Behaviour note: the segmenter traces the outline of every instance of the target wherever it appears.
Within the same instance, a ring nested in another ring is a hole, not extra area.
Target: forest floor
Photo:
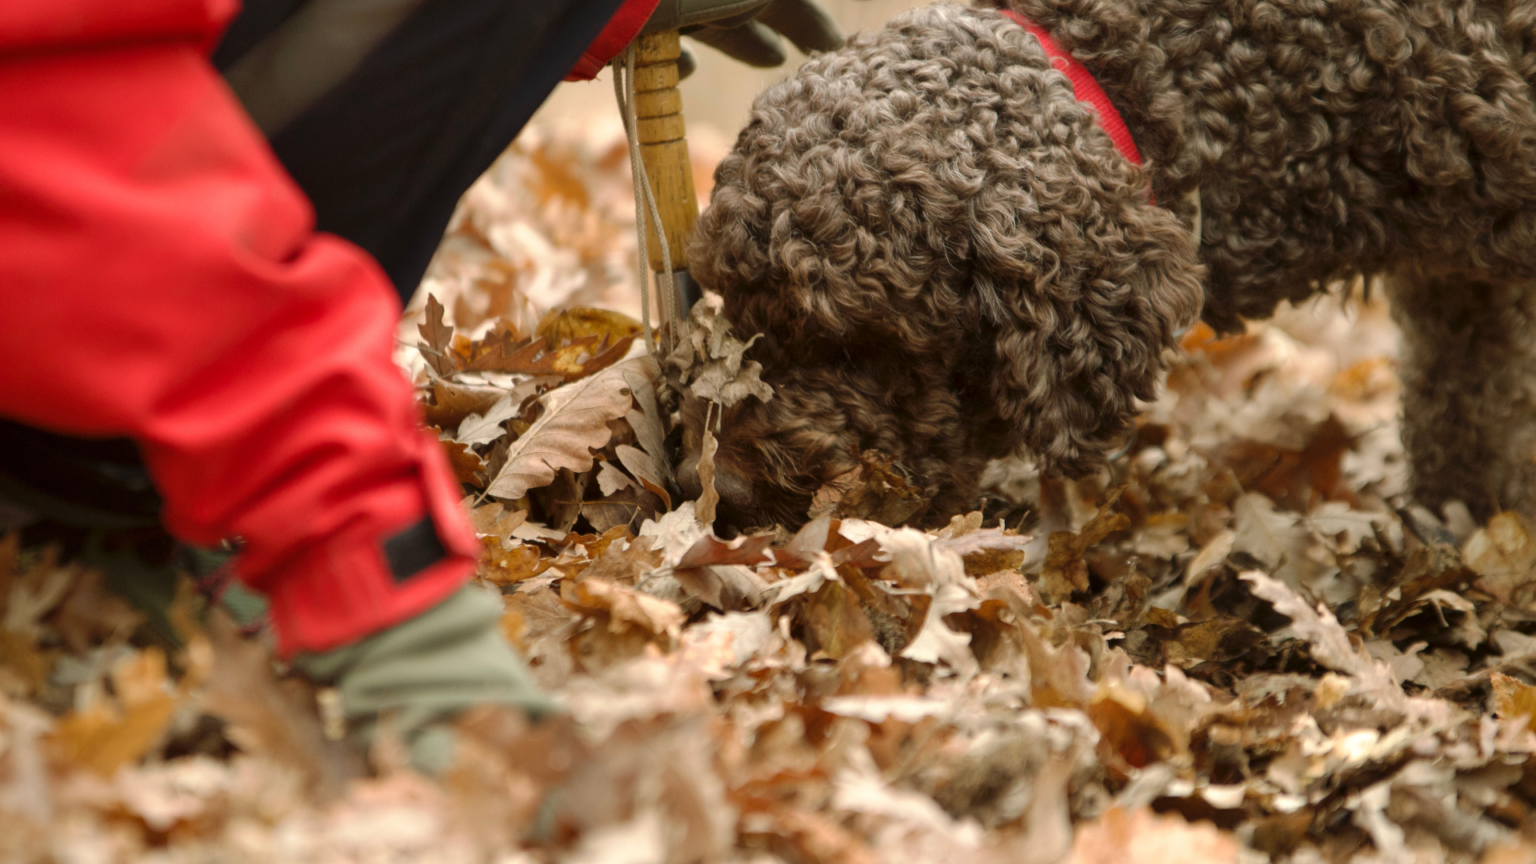
[[[983,508],[934,531],[886,527],[912,494],[878,459],[816,501],[820,515],[803,528],[722,542],[708,532],[711,501],[681,502],[670,476],[668,399],[680,391],[731,399],[758,386],[706,306],[663,368],[640,349],[635,316],[633,204],[622,142],[607,128],[582,135],[527,134],[470,193],[402,330],[398,358],[419,384],[424,411],[466,484],[486,554],[479,580],[505,598],[504,630],[568,714],[531,728],[511,715],[480,711],[462,722],[458,766],[438,780],[415,775],[387,734],[361,771],[336,736],[333,693],[313,692],[272,664],[265,641],[178,606],[179,649],[143,639],[140,616],[87,572],[7,541],[0,551],[0,860],[34,862],[570,862],[574,864],[993,862],[1013,864],[1536,861],[1536,687],[1536,537],[1523,519],[1504,513],[1479,526],[1456,505],[1439,514],[1404,506],[1395,330],[1383,301],[1357,286],[1219,341],[1201,327],[1187,335],[1165,389],[1109,471],[1077,483],[1041,478],[1025,460],[993,465]],[[714,153],[695,153],[702,195]]]

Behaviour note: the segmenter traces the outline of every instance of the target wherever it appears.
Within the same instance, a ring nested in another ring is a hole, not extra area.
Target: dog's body
[[[715,194],[689,255],[701,283],[722,293],[737,332],[765,334],[754,353],[779,396],[767,404],[749,400],[727,414],[719,461],[738,523],[798,522],[816,485],[853,465],[854,450],[881,449],[921,478],[938,518],[969,505],[984,461],[1025,447],[1049,470],[1091,471],[1132,424],[1135,399],[1150,397],[1173,337],[1197,312],[1224,332],[1349,274],[1384,275],[1405,335],[1405,437],[1419,501],[1465,500],[1477,513],[1532,504],[1536,481],[1536,100],[1536,3],[1118,0],[1012,0],[1014,6],[1089,67],[1125,120],[1149,166],[1142,172],[1123,159],[1031,35],[995,13],[929,6],[809,63],[793,78],[761,95],[734,151],[719,167]],[[1202,244],[1190,242],[1194,193],[1201,203]]]

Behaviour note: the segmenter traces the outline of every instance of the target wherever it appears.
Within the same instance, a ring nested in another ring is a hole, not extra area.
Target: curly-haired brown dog
[[[800,522],[811,489],[850,464],[854,447],[885,450],[922,478],[939,517],[969,504],[982,463],[1024,445],[1051,470],[1078,473],[1098,466],[1163,370],[1162,352],[1203,301],[1205,319],[1224,331],[1348,274],[1384,275],[1406,335],[1405,430],[1417,497],[1426,504],[1461,497],[1477,512],[1529,504],[1536,485],[1536,348],[1530,335],[1536,308],[1536,49],[1536,3],[1361,0],[1011,0],[1092,71],[1123,116],[1149,166],[1139,171],[1120,156],[1031,35],[996,13],[942,5],[917,10],[814,61],[757,100],[750,123],[717,173],[716,191],[689,252],[697,278],[724,296],[727,315],[740,332],[766,334],[754,352],[780,397],[744,403],[727,416],[721,450],[722,490],[739,523]],[[1187,232],[1195,189],[1204,208],[1198,255]]]

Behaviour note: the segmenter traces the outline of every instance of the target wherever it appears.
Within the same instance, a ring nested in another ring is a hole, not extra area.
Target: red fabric
[[[171,37],[202,40],[208,49],[239,9],[239,0],[54,0],[50,3],[31,0],[0,0],[0,52],[47,50],[66,47],[75,49],[96,44]]]
[[[576,65],[567,76],[567,81],[591,80],[635,39],[658,5],[660,0],[626,0],[623,5],[588,48]]]
[[[1003,14],[1018,23],[1039,41],[1055,68],[1068,78],[1079,101],[1087,103],[1095,110],[1101,126],[1108,134],[1117,150],[1133,164],[1141,165],[1143,160],[1130,132],[1119,113],[1087,68],[1057,45],[1047,31],[1012,10],[1001,10]]]
[[[273,621],[283,652],[334,648],[413,616],[455,592],[472,570],[476,539],[457,503],[459,489],[435,441],[420,431],[410,386],[389,360],[399,308],[394,291],[370,257],[338,238],[314,233],[311,209],[203,56],[222,21],[213,0],[3,0],[0,10],[0,98],[0,299],[9,325],[0,346],[0,415],[76,435],[129,435],[138,441],[165,500],[164,524],[185,541],[207,545],[236,534],[247,541],[239,566],[242,580],[271,597]],[[431,512],[449,557],[398,585],[389,571],[379,542]],[[29,37],[50,50],[26,51]]]

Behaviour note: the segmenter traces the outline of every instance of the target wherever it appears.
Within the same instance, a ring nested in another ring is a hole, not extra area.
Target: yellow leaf
[[[1527,727],[1536,730],[1536,687],[1524,684],[1510,676],[1494,671],[1490,675],[1496,714],[1503,719],[1512,719],[1522,716],[1526,718]]]
[[[100,703],[83,712],[73,712],[60,721],[48,740],[54,756],[65,764],[84,767],[109,777],[119,768],[137,762],[158,743],[168,726],[176,705],[176,699],[163,694],[157,698],[128,709],[120,715]]]
[[[82,766],[108,777],[122,766],[137,762],[160,741],[168,727],[180,696],[170,688],[165,655],[160,649],[152,647],[121,660],[112,670],[110,676],[118,704],[101,700],[82,711],[71,712],[60,721],[48,739],[53,756],[66,764]]]
[[[536,335],[545,337],[552,346],[584,337],[607,337],[610,344],[641,332],[641,324],[631,317],[615,311],[583,307],[547,313],[537,326]]]
[[[11,673],[19,680],[29,693],[37,691],[45,685],[53,662],[52,652],[45,652],[38,649],[33,639],[0,628],[0,669]]]

